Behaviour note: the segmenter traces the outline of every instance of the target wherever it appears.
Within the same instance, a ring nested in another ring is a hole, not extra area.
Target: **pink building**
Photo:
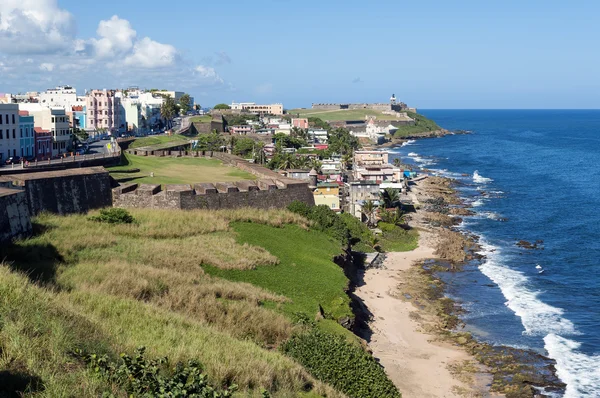
[[[253,134],[254,130],[253,126],[247,125],[237,125],[233,126],[229,126],[228,129],[231,134],[236,134],[240,135]]]
[[[44,130],[40,127],[34,127],[35,135],[35,156],[37,160],[44,160],[52,158],[52,150],[53,138],[52,133],[48,130]]]
[[[306,118],[292,118],[292,127],[295,127],[303,129],[308,129],[309,127],[308,119]]]
[[[87,93],[86,106],[87,111],[86,130],[97,131],[101,129],[116,135],[123,127],[124,122],[119,119],[121,103],[119,98],[115,96],[116,90],[104,90],[93,90]]]

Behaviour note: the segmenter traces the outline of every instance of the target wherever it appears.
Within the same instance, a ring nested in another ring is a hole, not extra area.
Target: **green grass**
[[[8,263],[0,268],[0,377],[14,374],[14,378],[30,375],[40,378],[45,387],[42,397],[67,396],[99,396],[116,388],[89,371],[69,353],[78,347],[93,353],[105,353],[114,359],[122,352],[132,353],[137,346],[146,346],[149,358],[167,356],[172,361],[200,360],[213,386],[237,383],[241,389],[240,396],[259,396],[263,387],[275,397],[313,396],[342,397],[339,393],[310,376],[301,366],[275,349],[290,336],[295,327],[290,316],[295,310],[312,309],[318,303],[337,314],[349,314],[348,299],[343,290],[346,283],[342,270],[329,260],[340,250],[324,234],[307,231],[306,220],[288,211],[248,209],[213,211],[170,211],[135,209],[130,211],[136,221],[131,224],[109,224],[93,221],[86,215],[60,216],[45,214],[34,219],[36,234],[31,238],[0,247],[0,254]],[[256,269],[262,276],[256,284],[232,281],[207,274],[201,265],[213,270],[236,267]],[[271,254],[266,249],[240,240],[240,235],[254,237],[258,243],[278,241]],[[275,268],[286,269],[279,288],[269,283],[267,275]],[[316,251],[309,256],[280,248],[297,247],[302,252]],[[301,260],[316,264],[295,266],[291,262]],[[297,273],[298,269],[312,270],[315,274]],[[333,330],[339,326],[330,320]],[[293,289],[294,283],[303,290]]]
[[[365,120],[366,116],[374,116],[381,120],[397,120],[396,116],[383,114],[382,112],[370,109],[337,110],[333,111],[312,109],[294,109],[287,112],[292,115],[300,114],[301,117],[317,117],[327,121],[336,121],[359,120]]]
[[[190,122],[193,123],[206,123],[211,121],[212,119],[213,118],[209,115],[205,115],[201,116],[195,116],[190,118]]]
[[[207,266],[206,270],[209,274],[235,281],[247,282],[288,298],[292,301],[278,305],[285,314],[292,316],[297,312],[306,314],[313,320],[321,305],[325,312],[335,320],[346,316],[352,317],[348,297],[345,291],[348,281],[340,267],[332,262],[332,258],[341,252],[339,244],[323,233],[315,231],[307,231],[292,224],[279,229],[246,223],[233,223],[233,229],[238,233],[238,242],[263,247],[281,260],[279,264],[260,267],[252,271],[223,270]]]
[[[398,252],[411,251],[417,248],[419,235],[417,230],[414,229],[406,231],[399,227],[395,227],[393,231],[389,232],[383,232],[383,235],[378,238],[382,250],[386,252]]]
[[[395,138],[400,138],[429,132],[438,130],[442,129],[434,121],[427,118],[422,115],[413,113],[411,112],[407,112],[409,117],[415,119],[415,124],[413,125],[399,126],[397,130],[394,135]]]
[[[182,144],[190,140],[188,139],[190,138],[177,134],[170,136],[164,135],[150,136],[136,139],[135,141],[130,144],[129,148],[132,149],[142,147],[155,145],[168,143],[173,142],[181,142]]]
[[[242,180],[255,180],[256,176],[233,167],[223,165],[220,160],[214,159],[180,157],[180,158],[140,156],[125,154],[125,159],[121,166],[108,168],[109,172],[122,170],[141,169],[139,173],[114,173],[110,175],[118,181],[123,179],[142,184],[192,184],[206,182],[230,182]],[[150,177],[150,172],[154,172],[154,177]]]

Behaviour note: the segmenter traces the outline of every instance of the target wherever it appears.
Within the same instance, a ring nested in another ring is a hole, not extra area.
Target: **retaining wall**
[[[24,190],[5,188],[0,186],[0,243],[10,242],[12,239],[29,237],[32,231],[32,227],[28,210],[26,194]]]
[[[45,211],[60,214],[83,213],[96,208],[111,206],[111,182],[108,172],[102,167],[85,168],[33,173],[8,175],[0,177],[0,185],[7,187],[18,187],[24,190],[29,214],[33,216]]]

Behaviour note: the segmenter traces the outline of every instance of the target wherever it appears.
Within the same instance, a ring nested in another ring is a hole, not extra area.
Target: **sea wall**
[[[6,187],[19,187],[24,191],[29,215],[33,216],[45,211],[60,214],[83,213],[96,208],[111,206],[111,180],[107,171],[102,167],[90,167],[65,170],[8,175],[0,177],[0,184]]]
[[[25,191],[23,190],[0,187],[0,243],[10,242],[12,239],[29,237],[31,235],[32,229]]]

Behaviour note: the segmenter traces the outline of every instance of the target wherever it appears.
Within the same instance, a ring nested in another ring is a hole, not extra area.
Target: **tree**
[[[190,110],[192,105],[191,102],[191,97],[186,93],[181,96],[179,101],[180,109],[183,114],[185,114]]]
[[[402,164],[399,158],[395,158],[393,161],[393,166],[398,167],[400,167]]]
[[[232,150],[233,154],[241,156],[246,157],[256,151],[262,149],[264,143],[255,141],[250,138],[244,137],[235,140],[234,144],[232,146]]]
[[[375,213],[376,208],[375,204],[371,200],[367,200],[363,205],[361,211],[363,215],[367,218],[367,226],[373,226],[374,213]]]
[[[318,172],[316,173],[321,173],[322,163],[321,161],[315,158],[312,158],[310,162],[310,167],[313,168]]]
[[[349,154],[344,154],[341,159],[342,168],[346,170],[348,170],[349,167],[352,163],[353,159],[352,154],[347,153]]]
[[[172,120],[177,114],[177,105],[175,102],[174,98],[169,96],[165,96],[160,111],[162,118],[166,120],[167,127],[171,128],[172,124]]]
[[[200,135],[198,138],[198,143],[195,149],[197,150],[214,151],[220,151],[221,147],[225,145],[225,140],[222,135],[216,132],[212,132],[214,133]]]
[[[337,129],[330,131],[328,141],[330,150],[341,155],[352,154],[354,150],[358,149],[359,145],[358,139],[354,136],[350,134],[348,130],[344,128],[337,128]]]
[[[230,109],[232,108],[228,105],[223,103],[221,103],[214,106],[213,109],[218,110],[225,110]]]
[[[308,167],[309,167],[310,164],[309,159],[305,156],[297,156],[294,162],[294,167],[298,168],[299,169],[304,169]]]
[[[400,198],[397,190],[393,188],[385,188],[380,194],[386,208],[395,207],[398,203]]]

